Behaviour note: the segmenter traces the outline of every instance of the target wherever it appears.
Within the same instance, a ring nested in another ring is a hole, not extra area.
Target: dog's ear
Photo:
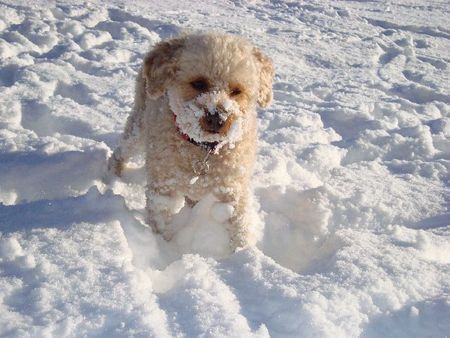
[[[184,39],[178,38],[158,43],[144,58],[143,73],[145,80],[145,91],[153,98],[157,98],[162,95],[167,87],[174,78],[177,70],[178,57],[184,44]]]
[[[273,96],[272,89],[272,85],[274,73],[274,69],[272,61],[269,57],[264,54],[258,49],[254,47],[253,53],[257,60],[260,64],[260,73],[259,90],[258,94],[257,103],[262,107],[267,107],[271,103]]]

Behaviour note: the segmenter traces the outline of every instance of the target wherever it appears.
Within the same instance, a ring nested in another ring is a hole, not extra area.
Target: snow
[[[178,1],[122,3],[118,1],[85,3],[5,0],[0,7],[0,335],[11,337],[145,336],[164,337],[360,337],[444,337],[450,335],[450,212],[449,208],[450,120],[450,57],[449,6],[446,2],[404,0],[395,2],[329,1],[288,2],[280,1],[189,2]],[[230,253],[225,221],[233,210],[208,195],[193,208],[171,205],[181,210],[172,224],[176,231],[170,243],[152,233],[145,223],[145,177],[138,157],[122,179],[103,183],[108,158],[117,143],[133,101],[133,82],[146,51],[160,40],[195,29],[222,30],[246,36],[272,57],[276,70],[273,105],[258,113],[259,132],[258,155],[252,186],[254,198],[251,217],[259,232],[257,247]]]

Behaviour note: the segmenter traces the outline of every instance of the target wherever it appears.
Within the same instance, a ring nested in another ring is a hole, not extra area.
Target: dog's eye
[[[239,88],[233,88],[230,92],[230,96],[236,96],[242,93],[241,89]]]
[[[191,87],[198,91],[202,92],[208,90],[209,86],[208,82],[206,80],[202,79],[198,79],[191,82],[190,83]]]

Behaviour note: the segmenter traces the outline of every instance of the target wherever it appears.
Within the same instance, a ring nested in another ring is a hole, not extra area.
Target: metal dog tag
[[[192,166],[193,170],[196,175],[203,175],[209,172],[209,163],[206,161],[204,160],[200,161],[201,160],[193,162]]]
[[[208,161],[209,158],[212,151],[210,150],[209,149],[204,159],[202,160],[198,160],[192,163],[192,168],[194,173],[199,176],[202,175],[207,174],[209,171],[210,167]]]

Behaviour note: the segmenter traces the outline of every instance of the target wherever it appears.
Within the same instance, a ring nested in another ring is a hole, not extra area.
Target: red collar
[[[177,117],[175,113],[173,113],[173,120],[177,131],[183,140],[187,141],[195,145],[203,148],[207,150],[211,150],[214,151],[217,146],[219,142],[199,142],[191,138],[185,133],[183,133],[176,122]]]

